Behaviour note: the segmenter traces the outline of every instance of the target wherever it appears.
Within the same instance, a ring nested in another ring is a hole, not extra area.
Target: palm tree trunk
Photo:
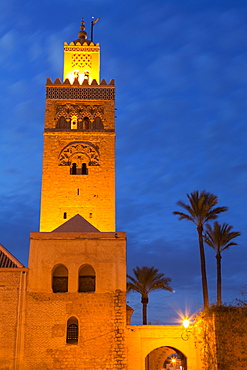
[[[208,296],[208,287],[207,283],[206,266],[205,254],[204,250],[203,239],[203,226],[199,225],[200,226],[197,226],[198,235],[200,254],[201,269],[202,283],[203,296],[204,304],[204,309],[208,307],[209,303]]]
[[[221,258],[222,258],[220,254],[218,254],[216,255],[217,265],[217,304],[219,307],[222,303],[222,286],[221,269]]]
[[[148,300],[148,296],[146,296],[142,295],[141,303],[143,304],[142,315],[143,313],[143,325],[147,325],[147,308]]]

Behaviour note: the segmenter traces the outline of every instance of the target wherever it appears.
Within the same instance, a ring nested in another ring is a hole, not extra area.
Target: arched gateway
[[[177,369],[182,370],[187,370],[187,358],[182,352],[175,348],[166,346],[162,346],[162,347],[157,348],[152,351],[146,356],[145,361],[145,370],[157,370],[166,369],[173,370]]]
[[[200,361],[199,349],[195,346],[195,339],[193,335],[189,336],[188,340],[184,341],[181,336],[185,329],[180,325],[133,325],[127,327],[126,337],[128,350],[128,370],[157,370],[168,369],[173,370],[177,369],[181,370],[197,370],[202,368],[202,365]]]

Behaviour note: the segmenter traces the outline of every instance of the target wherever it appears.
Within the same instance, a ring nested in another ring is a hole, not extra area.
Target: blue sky
[[[247,113],[247,23],[246,19],[247,5],[245,1],[208,1],[128,0],[121,2],[110,0],[71,1],[59,0],[28,1],[10,0],[0,3],[0,108],[1,116],[0,135],[1,139],[0,152],[0,242],[26,265],[28,260],[29,232],[38,231],[45,94],[46,78],[62,78],[63,60],[63,43],[76,39],[82,17],[84,17],[88,32],[92,16],[101,18],[94,30],[94,41],[101,43],[101,78],[115,79],[117,90],[116,108],[117,156],[117,229],[128,233],[128,273],[136,266],[153,265],[171,279],[175,293],[159,292],[150,294],[149,321],[154,323],[175,322],[177,310],[194,312],[202,306],[201,281],[196,230],[192,223],[178,220],[171,212],[178,209],[177,200],[186,201],[186,194],[196,190],[205,190],[218,195],[220,206],[229,206],[229,211],[219,217],[218,222],[227,222],[243,235],[237,239],[238,245],[223,253],[223,302],[230,302],[237,297],[246,281],[247,241],[246,227],[247,141],[246,117]],[[211,303],[216,301],[215,259],[213,250],[206,246],[208,280]],[[127,299],[135,311],[133,323],[140,322],[140,296],[131,293]]]

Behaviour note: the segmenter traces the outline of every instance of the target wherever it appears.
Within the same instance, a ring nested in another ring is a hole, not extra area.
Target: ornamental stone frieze
[[[87,117],[92,120],[97,117],[103,118],[104,113],[104,109],[103,106],[99,105],[95,105],[75,104],[71,104],[67,103],[69,104],[57,104],[56,106],[56,110],[55,119],[58,119],[63,116],[66,119],[71,119],[71,117],[76,116],[78,120],[79,119],[84,119],[82,118]]]
[[[87,158],[87,162],[89,166],[99,166],[100,157],[99,150],[98,146],[87,142],[82,142],[77,141],[79,142],[74,142],[70,143],[64,147],[61,151],[59,155],[59,166],[70,166],[72,161],[70,160],[75,157],[75,154],[79,159],[80,155],[85,161],[85,158]]]

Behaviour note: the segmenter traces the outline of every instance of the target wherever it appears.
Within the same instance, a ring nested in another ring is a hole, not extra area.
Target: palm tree
[[[231,246],[236,245],[238,243],[230,241],[242,233],[238,232],[231,231],[233,227],[226,223],[224,223],[221,225],[215,220],[213,229],[208,223],[206,226],[207,230],[204,236],[204,239],[207,244],[215,250],[216,256],[215,254],[216,259],[217,273],[217,304],[219,307],[222,303],[222,287],[221,266],[221,252],[228,249]]]
[[[127,275],[127,277],[129,280],[127,283],[127,291],[135,291],[141,294],[141,302],[143,306],[143,325],[147,325],[147,305],[149,300],[148,295],[151,291],[155,290],[160,289],[166,290],[171,292],[174,290],[170,286],[171,278],[164,277],[164,273],[159,273],[157,268],[151,267],[147,267],[145,266],[141,267],[135,266],[137,267],[133,269],[134,277]]]
[[[208,297],[208,291],[206,271],[206,265],[204,248],[203,239],[203,229],[204,225],[207,221],[212,220],[217,218],[219,213],[224,212],[229,208],[227,207],[215,207],[218,202],[218,199],[216,195],[207,192],[204,190],[200,192],[195,191],[187,195],[190,204],[186,204],[181,201],[177,202],[178,205],[185,209],[188,213],[176,212],[178,211],[172,212],[176,215],[179,215],[179,220],[185,219],[191,221],[196,224],[199,244],[200,256],[202,283],[203,296],[204,304],[204,308],[208,307],[209,302]]]

